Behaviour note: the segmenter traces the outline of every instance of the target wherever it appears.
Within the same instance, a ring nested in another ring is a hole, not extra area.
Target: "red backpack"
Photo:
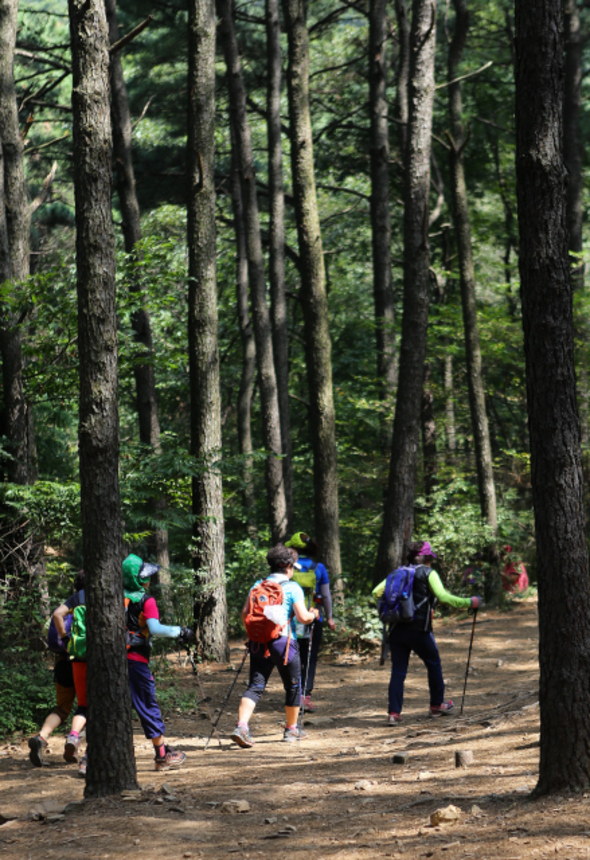
[[[253,587],[249,593],[247,611],[243,621],[248,637],[252,642],[261,643],[266,643],[279,637],[284,626],[273,621],[264,614],[264,608],[283,605],[284,594],[283,589],[279,583],[266,579]]]

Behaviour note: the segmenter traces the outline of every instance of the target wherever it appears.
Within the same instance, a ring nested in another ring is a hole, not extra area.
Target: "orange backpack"
[[[267,617],[263,611],[268,607],[283,605],[284,593],[280,584],[265,579],[251,589],[249,594],[247,612],[244,618],[244,624],[248,637],[252,642],[261,643],[266,643],[279,637],[284,626]]]

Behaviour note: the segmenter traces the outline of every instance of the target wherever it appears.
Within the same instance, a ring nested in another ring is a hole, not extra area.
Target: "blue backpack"
[[[68,653],[67,649],[63,641],[60,637],[55,626],[55,623],[52,616],[47,637],[47,644],[48,650],[57,655],[63,655]],[[73,617],[70,615],[66,615],[64,621],[67,636],[70,635]]]
[[[407,623],[413,621],[416,607],[414,602],[413,585],[416,567],[411,565],[399,567],[387,576],[384,594],[379,598],[377,606],[380,619],[383,623],[391,627],[401,622]]]

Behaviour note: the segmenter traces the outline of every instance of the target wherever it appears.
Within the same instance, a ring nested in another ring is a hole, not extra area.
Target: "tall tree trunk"
[[[246,109],[246,97],[233,19],[233,0],[217,0],[217,8],[220,19],[220,36],[226,61],[232,129],[235,137],[240,169],[248,261],[248,265],[252,312],[260,386],[263,438],[268,454],[266,461],[266,482],[272,542],[284,541],[287,536],[287,507],[283,475],[281,429],[278,394],[274,363],[270,317],[266,301],[266,288],[259,220],[255,167],[252,152],[249,126]]]
[[[404,199],[404,295],[399,378],[395,414],[388,490],[374,576],[376,582],[380,581],[401,562],[405,544],[411,540],[414,515],[415,483],[426,350],[430,294],[429,287],[429,242],[428,237],[431,135],[434,88],[434,64],[436,5],[428,0],[414,0],[412,10],[408,137],[406,153]]]
[[[111,111],[113,134],[113,152],[116,169],[117,188],[121,210],[125,250],[128,255],[137,255],[137,243],[142,239],[139,207],[137,198],[132,156],[132,127],[126,88],[119,52],[114,52],[110,61]],[[160,434],[154,370],[152,362],[153,348],[150,317],[146,307],[141,307],[132,315],[132,325],[137,342],[143,344],[146,364],[137,364],[134,368],[140,441],[158,455],[161,451]],[[168,542],[167,530],[156,528],[150,540],[150,548],[162,568],[159,575],[160,581],[165,586],[170,586]],[[116,0],[105,0],[110,42],[114,44],[119,38]],[[166,506],[165,498],[153,499],[150,505],[156,517],[162,514]],[[132,281],[130,287],[133,292],[140,293],[140,286]],[[141,295],[142,305],[145,299]]]
[[[215,111],[215,41],[216,21],[214,0],[189,0],[188,114],[188,220],[187,229],[189,260],[189,346],[191,409],[191,452],[204,468],[192,481],[193,513],[195,518],[193,563],[198,591],[195,604],[195,617],[201,650],[205,655],[224,661],[229,655],[227,636],[227,609],[224,572],[224,526],[221,469],[221,413],[220,404],[216,258],[214,155]]]
[[[5,247],[0,253],[0,283],[10,279],[16,282],[14,289],[18,290],[18,283],[29,276],[29,241],[30,219],[23,159],[23,140],[20,132],[13,69],[17,26],[18,0],[0,0],[0,166],[2,170],[0,205],[2,212],[0,217],[4,224]],[[18,324],[20,310],[3,310],[0,316],[0,348],[2,356],[3,391],[3,424],[11,458],[6,464],[6,475],[11,482],[22,484],[33,483],[37,476],[33,424],[23,384],[24,362],[21,332]]]
[[[449,459],[453,462],[456,450],[456,436],[454,388],[453,377],[453,358],[449,351],[444,358],[444,382],[445,404],[445,421],[446,447],[449,455]]]
[[[109,102],[109,66],[107,21],[101,0],[69,0],[73,79],[72,94],[78,309],[78,342],[80,365],[79,437],[82,538],[86,584],[88,659],[88,771],[85,796],[104,796],[137,787],[126,655],[122,574],[122,537],[118,475],[119,445],[117,385],[117,337],[114,236],[111,211],[111,132]]]
[[[583,244],[582,226],[583,222],[583,167],[583,149],[580,132],[580,115],[582,107],[582,51],[584,40],[582,34],[577,0],[564,0],[566,53],[565,60],[564,131],[564,159],[568,174],[567,195],[567,218],[573,290],[581,291],[584,287],[585,267],[582,256]],[[583,352],[581,359],[578,363],[580,375],[580,397],[581,437],[584,448],[588,445],[590,432],[590,384],[588,378],[586,354],[589,338],[588,325],[585,318],[577,318],[576,323],[577,336],[582,346]]]
[[[398,58],[396,78],[397,82],[395,105],[395,113],[399,130],[399,142],[402,164],[405,162],[405,153],[408,135],[409,99],[410,53],[410,35],[406,0],[395,0],[395,8],[398,33]]]
[[[430,503],[436,483],[437,464],[436,459],[436,425],[434,415],[434,399],[430,385],[430,364],[426,363],[423,391],[421,416],[424,481],[424,490],[427,502]]]
[[[323,557],[337,588],[342,588],[338,512],[338,484],[335,415],[332,382],[331,350],[325,270],[315,184],[309,93],[309,40],[306,19],[306,0],[283,0],[284,17],[289,46],[288,79],[292,175],[300,257],[301,291],[305,329],[305,345],[310,404],[310,420],[314,458],[315,533]]]
[[[516,0],[516,73],[517,189],[520,242],[520,268],[531,458],[531,471],[535,521],[539,607],[540,714],[541,718],[539,779],[536,794],[586,788],[590,781],[590,724],[587,717],[590,706],[590,580],[585,528],[582,464],[574,362],[572,291],[568,253],[566,198],[566,173],[563,158],[563,6],[560,0]]]
[[[242,367],[238,397],[237,419],[239,452],[243,459],[243,499],[250,533],[253,537],[256,533],[254,488],[253,483],[253,450],[251,430],[251,409],[254,387],[256,364],[256,351],[249,311],[248,296],[248,265],[245,230],[244,226],[240,174],[235,145],[234,135],[232,135],[232,166],[231,183],[236,245],[236,300],[240,335],[242,346]]]
[[[453,0],[455,12],[455,26],[448,57],[448,86],[450,126],[450,164],[454,222],[460,273],[460,281],[464,328],[469,399],[475,451],[481,513],[483,518],[495,534],[497,527],[497,514],[492,455],[484,392],[482,361],[478,327],[475,288],[475,275],[472,252],[471,236],[463,157],[466,140],[463,126],[462,113],[461,84],[457,81],[459,69],[469,25],[469,19],[466,0]]]
[[[287,532],[293,533],[293,483],[292,450],[289,402],[288,315],[285,280],[285,256],[284,191],[283,184],[280,97],[281,93],[281,58],[279,8],[279,0],[266,0],[267,62],[268,83],[267,88],[268,165],[269,199],[269,271],[274,360],[278,391],[283,459],[283,471],[287,512]]]
[[[390,155],[387,92],[388,47],[387,6],[386,0],[371,0],[369,35],[369,92],[370,115],[371,207],[373,278],[377,357],[377,376],[380,389],[380,397],[384,406],[392,406],[395,386],[395,320],[391,265],[391,230],[389,196],[389,163]],[[388,416],[389,408],[383,412],[381,440],[384,453],[389,450],[391,442],[390,422]]]

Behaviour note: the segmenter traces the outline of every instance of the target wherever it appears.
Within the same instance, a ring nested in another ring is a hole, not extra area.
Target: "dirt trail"
[[[308,719],[308,739],[295,746],[282,743],[282,687],[274,676],[251,725],[257,743],[253,750],[239,749],[226,740],[234,723],[239,695],[245,687],[241,676],[220,725],[224,749],[213,740],[206,751],[202,750],[210,726],[199,707],[194,715],[167,718],[169,740],[187,752],[187,766],[175,772],[155,774],[150,744],[137,732],[135,745],[141,794],[84,803],[52,821],[26,819],[38,803],[81,801],[84,784],[61,759],[63,738],[52,741],[47,767],[36,769],[29,764],[26,743],[0,749],[0,819],[17,817],[0,826],[0,857],[30,860],[126,859],[132,854],[146,860],[181,858],[269,857],[288,854],[290,859],[329,858],[352,860],[380,857],[475,857],[479,860],[526,860],[530,858],[590,858],[589,795],[530,801],[527,796],[536,783],[538,755],[537,654],[536,604],[527,600],[504,614],[485,612],[478,619],[464,716],[428,718],[426,674],[421,663],[413,657],[407,679],[403,726],[390,728],[385,723],[388,670],[379,668],[377,657],[326,656],[317,669],[317,714]],[[454,619],[435,626],[449,697],[460,701],[472,621]],[[226,665],[202,668],[202,681],[213,707],[220,705],[232,679]],[[461,810],[457,822],[430,827],[431,812],[451,805]],[[472,750],[475,761],[467,768],[455,768],[455,751]],[[227,800],[247,801],[250,811],[233,814],[222,811]],[[178,683],[195,685],[190,668],[178,670]],[[409,753],[406,764],[393,764],[392,757],[399,752]],[[237,642],[231,657],[237,666],[243,649]]]

